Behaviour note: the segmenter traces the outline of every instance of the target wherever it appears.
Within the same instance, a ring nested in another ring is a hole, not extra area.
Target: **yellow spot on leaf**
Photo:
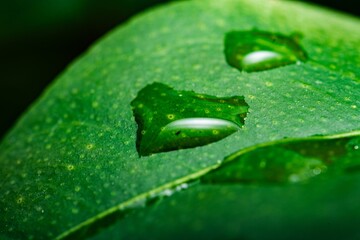
[[[67,170],[69,171],[73,171],[75,168],[75,166],[71,164],[70,164],[66,166]]]

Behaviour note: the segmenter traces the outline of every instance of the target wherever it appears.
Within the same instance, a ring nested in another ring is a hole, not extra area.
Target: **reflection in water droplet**
[[[256,52],[252,52],[244,56],[244,57],[242,60],[242,64],[243,66],[247,66],[261,62],[269,61],[278,58],[282,56],[278,53],[270,51],[254,51]]]
[[[268,32],[254,30],[252,31],[234,31],[228,32],[225,36],[224,44],[225,46],[225,55],[227,63],[241,71],[252,72],[265,70],[306,61],[307,57],[305,52],[299,44],[299,35],[294,35],[289,37],[279,34]]]
[[[205,145],[222,139],[239,130],[243,125],[249,107],[242,96],[236,96],[225,98],[220,98],[208,95],[200,94],[190,91],[177,91],[161,83],[154,83],[142,89],[131,103],[136,121],[138,125],[137,144],[139,155],[144,156],[154,153],[163,152],[180,149],[190,148]]]
[[[341,138],[337,139],[315,139],[301,140],[290,142],[284,142],[268,146],[260,147],[252,151],[241,154],[235,153],[226,158],[223,165],[217,169],[202,177],[201,181],[204,183],[283,183],[291,182],[292,183],[304,181],[325,173],[330,174],[339,174],[355,172],[359,169],[360,154],[352,147],[359,142],[360,138]]]
[[[173,129],[221,129],[225,127],[229,128],[233,128],[236,130],[239,128],[238,125],[226,120],[209,118],[189,118],[185,119],[177,120],[173,122],[172,122],[165,127],[170,130]]]

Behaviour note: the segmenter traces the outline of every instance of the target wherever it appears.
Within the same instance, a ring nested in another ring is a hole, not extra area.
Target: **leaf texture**
[[[64,71],[22,117],[0,144],[0,237],[7,239],[60,239],[76,235],[83,238],[102,233],[119,235],[123,228],[128,238],[147,232],[160,220],[167,231],[154,231],[155,238],[165,238],[174,231],[184,237],[188,231],[179,232],[177,222],[169,221],[168,217],[189,215],[193,206],[207,202],[192,220],[181,226],[194,228],[187,237],[220,236],[257,239],[262,231],[270,233],[284,227],[299,232],[313,224],[322,229],[338,226],[346,233],[347,225],[337,220],[328,225],[327,219],[358,219],[359,215],[352,196],[358,196],[358,174],[346,175],[314,183],[285,186],[258,187],[238,185],[199,185],[169,198],[168,202],[157,209],[145,208],[123,222],[119,228],[104,228],[103,220],[115,215],[115,220],[105,223],[116,226],[116,214],[166,190],[197,179],[220,165],[224,158],[242,149],[284,139],[302,138],[314,135],[331,135],[339,133],[350,133],[360,128],[360,48],[360,20],[351,17],[297,2],[284,1],[206,0],[172,3],[140,15],[103,38]],[[131,102],[144,87],[156,81],[182,91],[190,91],[218,97],[243,96],[250,108],[243,128],[223,139],[204,146],[161,153],[139,158],[136,146],[137,125],[133,116]],[[249,31],[253,29],[288,36],[295,32],[302,33],[301,46],[309,57],[306,62],[250,73],[240,72],[227,64],[224,53],[224,36],[229,31]],[[232,225],[226,222],[218,228],[215,235],[210,235],[223,219],[233,219]],[[299,214],[290,216],[279,210],[282,206]],[[176,205],[170,210],[167,206],[173,197]],[[287,202],[290,197],[297,200]],[[259,221],[261,230],[255,225]],[[303,206],[309,206],[305,212]]]

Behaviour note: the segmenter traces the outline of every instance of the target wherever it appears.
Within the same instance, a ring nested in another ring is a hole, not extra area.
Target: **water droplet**
[[[305,52],[299,44],[299,35],[295,34],[289,37],[284,35],[261,31],[254,30],[252,31],[233,31],[226,33],[224,42],[225,48],[225,55],[227,63],[238,70],[249,72],[261,71],[306,61],[307,57]]]
[[[349,138],[329,139],[310,139],[276,143],[268,146],[260,147],[252,151],[241,154],[235,153],[229,156],[225,159],[224,164],[217,169],[202,177],[201,182],[207,183],[290,183],[305,181],[324,173],[339,174],[346,172],[355,172],[358,168],[355,161],[349,161],[349,156],[353,159],[359,159],[359,157],[353,149],[353,139]]]
[[[195,147],[205,145],[222,139],[239,130],[243,125],[249,107],[242,96],[236,96],[225,98],[220,98],[213,96],[202,94],[198,94],[191,91],[177,91],[161,83],[154,83],[142,89],[131,103],[136,121],[138,125],[137,140],[137,149],[140,156],[145,156],[156,153]]]
[[[173,194],[173,190],[169,189],[164,190],[162,193],[164,196],[171,196]]]

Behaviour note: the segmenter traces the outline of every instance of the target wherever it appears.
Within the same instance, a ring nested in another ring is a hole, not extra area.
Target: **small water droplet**
[[[156,153],[195,147],[205,145],[222,139],[239,130],[243,125],[249,107],[242,96],[236,96],[225,98],[220,98],[213,96],[202,94],[198,94],[191,91],[177,91],[161,83],[153,83],[140,90],[138,95],[131,103],[136,121],[138,125],[137,140],[137,149],[140,156],[145,156]]]
[[[224,42],[225,48],[225,55],[227,63],[241,71],[252,72],[266,70],[292,64],[297,64],[306,61],[307,57],[306,53],[299,44],[299,35],[297,34],[288,37],[281,34],[277,34],[269,32],[254,30],[250,31],[233,31],[226,33]]]
[[[167,189],[165,190],[161,193],[165,196],[171,196],[172,195],[174,191],[170,189]]]
[[[315,175],[319,175],[323,170],[324,169],[318,168],[314,168],[313,171],[314,176]]]

